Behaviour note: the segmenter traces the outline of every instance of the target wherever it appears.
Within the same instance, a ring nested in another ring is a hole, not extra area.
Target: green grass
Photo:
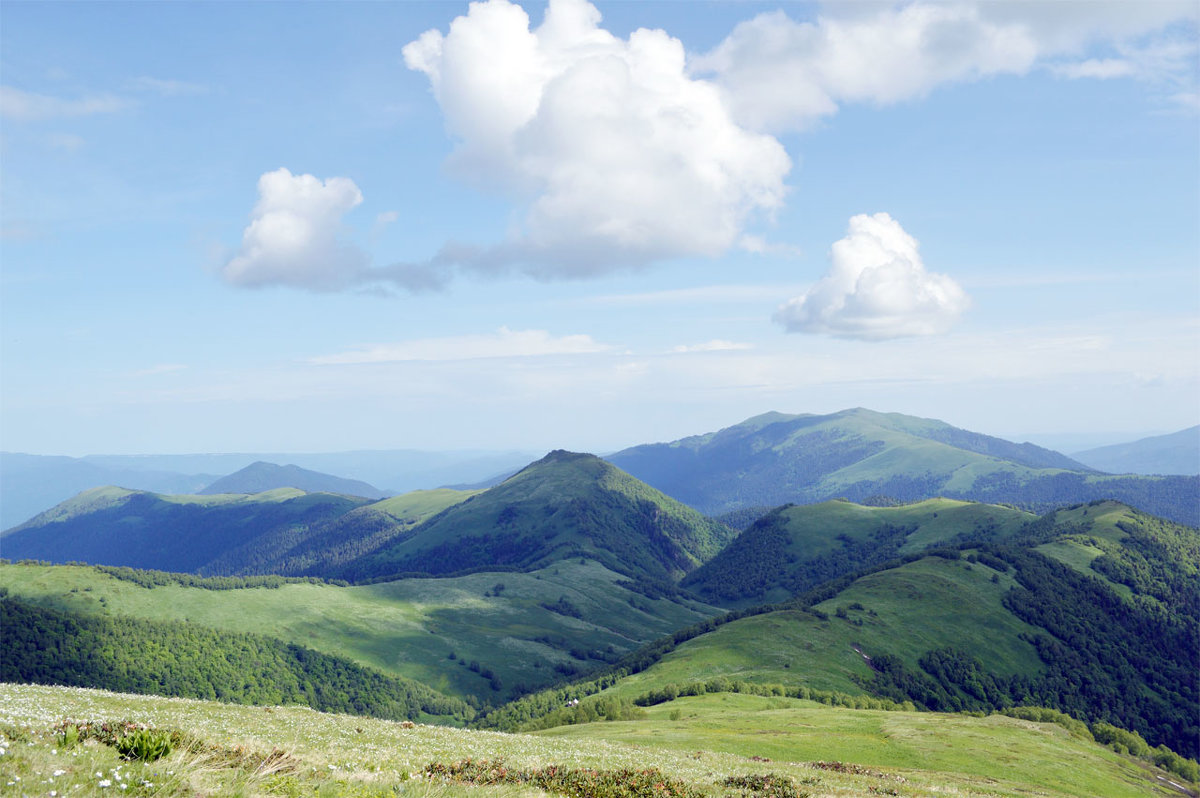
[[[554,668],[559,664],[584,670],[604,664],[599,660],[579,660],[570,655],[570,649],[624,651],[717,612],[706,605],[649,599],[614,584],[622,577],[591,561],[572,560],[532,573],[482,573],[447,579],[415,579],[353,587],[291,583],[276,589],[258,588],[216,591],[172,585],[149,589],[79,566],[0,565],[0,583],[17,596],[58,608],[159,620],[186,620],[223,630],[265,634],[425,683],[443,692],[498,703],[522,683],[530,690],[563,678]],[[564,596],[581,611],[582,618],[566,617],[542,607]],[[473,660],[499,676],[503,689],[494,692],[488,679],[466,667]],[[535,640],[549,635],[551,644]],[[495,596],[497,583],[505,587]]]
[[[964,536],[996,543],[1012,537],[1037,516],[1010,507],[942,498],[889,507],[871,507],[843,500],[777,508],[744,532],[724,552],[686,578],[683,584],[708,600],[734,608],[787,600],[791,595],[863,567],[955,541]]]
[[[682,752],[703,750],[770,759],[772,769],[780,762],[841,761],[866,766],[905,780],[889,784],[905,795],[936,789],[967,794],[982,788],[995,795],[1046,794],[1113,797],[1153,794],[1152,779],[1142,766],[1092,742],[1073,738],[1062,727],[1027,722],[997,715],[979,718],[973,716],[834,708],[802,700],[731,694],[715,694],[678,699],[649,709],[646,720],[560,727],[538,733],[555,739],[614,741]]]
[[[682,699],[651,709],[644,721],[600,723],[554,729],[535,735],[515,735],[423,726],[317,713],[307,709],[244,707],[206,702],[113,694],[101,691],[0,684],[0,793],[102,796],[114,794],[177,796],[424,796],[442,798],[537,795],[536,790],[449,786],[419,776],[428,763],[501,758],[512,768],[653,768],[715,796],[725,793],[715,783],[731,775],[774,773],[791,777],[802,791],[821,796],[846,796],[876,793],[915,796],[1152,796],[1157,774],[1096,744],[1069,736],[1060,728],[1010,719],[838,709],[795,700],[719,695]],[[67,748],[53,735],[53,726],[65,719],[94,722],[127,720],[183,732],[203,745],[179,748],[154,763],[121,762],[112,748],[93,741]],[[817,766],[817,762],[847,762],[841,772]],[[267,766],[254,766],[277,749]]]
[[[399,520],[414,524],[423,521],[448,507],[455,505],[483,491],[479,490],[460,490],[445,488],[413,491],[373,503],[366,508],[386,513]]]
[[[855,646],[868,655],[886,653],[898,656],[915,669],[920,656],[932,648],[953,647],[968,651],[981,660],[988,671],[1004,675],[1041,673],[1042,665],[1033,646],[1019,638],[1021,634],[1039,631],[1013,616],[1002,604],[1002,595],[1014,585],[1013,578],[980,564],[929,557],[860,578],[835,597],[815,606],[829,617],[824,621],[807,612],[786,610],[739,619],[682,644],[653,666],[620,682],[609,691],[630,698],[666,686],[722,676],[757,683],[796,685],[855,694],[866,694],[854,678],[869,678],[872,672]],[[838,608],[845,608],[845,618],[838,617]],[[859,603],[863,609],[849,609]]]

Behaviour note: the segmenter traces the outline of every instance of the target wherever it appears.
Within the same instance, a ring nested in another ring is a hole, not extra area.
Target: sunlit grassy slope
[[[16,596],[58,608],[159,620],[186,620],[224,630],[265,634],[350,659],[385,672],[413,678],[445,692],[496,703],[524,687],[531,690],[563,677],[563,671],[584,670],[603,665],[600,655],[611,657],[717,612],[700,603],[648,598],[617,585],[624,578],[591,561],[569,560],[532,573],[483,573],[447,579],[415,579],[352,587],[312,584],[288,584],[276,589],[207,590],[176,585],[147,588],[80,566],[0,565],[0,583]],[[563,597],[581,615],[577,618],[551,610]],[[480,672],[486,668],[499,678],[500,690],[493,689],[492,679]],[[479,672],[468,666],[478,662]]]
[[[767,602],[778,602],[837,577],[914,552],[967,539],[997,543],[1014,535],[1037,516],[1010,507],[938,498],[894,507],[870,507],[846,501],[830,501],[813,505],[779,507],[756,521],[717,556],[684,579],[683,585],[710,601],[728,606],[745,606]]]
[[[869,678],[872,672],[861,654],[889,653],[900,657],[913,668],[922,654],[933,648],[953,647],[971,651],[989,671],[1004,674],[1041,672],[1041,664],[1034,648],[1020,636],[1037,630],[1013,616],[1000,602],[1004,593],[1013,586],[1013,578],[978,563],[929,557],[863,577],[832,598],[815,606],[828,618],[797,610],[785,610],[739,619],[686,642],[645,671],[623,679],[612,691],[631,698],[669,684],[679,684],[722,676],[757,683],[799,685],[854,694],[867,694],[852,677]]]
[[[399,724],[365,718],[325,715],[304,709],[243,707],[187,700],[120,695],[91,690],[0,685],[0,786],[8,794],[143,795],[499,796],[537,795],[528,789],[448,787],[420,776],[428,764],[474,758],[503,759],[510,768],[652,768],[712,795],[738,795],[716,784],[729,776],[772,773],[792,778],[801,793],[813,796],[890,795],[923,796],[1162,796],[1160,775],[1093,743],[1072,737],[1059,727],[994,716],[987,718],[832,708],[800,700],[722,694],[683,699],[650,709],[642,720],[563,727],[531,736]],[[154,763],[122,762],[112,748],[92,742],[66,749],[50,732],[63,719],[98,722],[128,720],[187,732],[205,745],[202,753],[179,750]],[[279,749],[267,765],[257,764],[275,749]]]

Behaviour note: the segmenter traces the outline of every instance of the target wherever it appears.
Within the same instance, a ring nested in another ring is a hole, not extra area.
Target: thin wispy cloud
[[[117,112],[133,106],[132,100],[106,93],[86,95],[80,97],[68,98],[29,92],[10,86],[0,86],[0,116],[20,122],[30,122],[79,117]]]
[[[418,339],[394,343],[366,345],[344,352],[310,358],[307,362],[317,365],[345,365],[390,363],[412,361],[454,361],[480,359],[541,357],[552,355],[576,355],[609,352],[613,347],[596,342],[591,336],[581,334],[556,336],[544,330],[513,330],[503,327],[493,333]]]

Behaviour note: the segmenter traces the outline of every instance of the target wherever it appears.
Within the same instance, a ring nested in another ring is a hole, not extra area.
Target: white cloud
[[[68,152],[74,152],[83,147],[86,142],[82,137],[74,134],[60,133],[54,133],[46,136],[46,142],[50,147]]]
[[[900,6],[860,4],[827,5],[815,22],[796,22],[781,11],[766,13],[740,24],[714,50],[691,60],[692,74],[714,76],[738,122],[755,130],[784,131],[804,128],[848,103],[889,104],[922,96],[943,84],[972,81],[999,75],[1021,75],[1045,63],[1065,77],[1135,77],[1150,80],[1194,83],[1195,27],[1181,36],[1169,30],[1169,23],[1196,19],[1196,4],[1165,2],[1034,2],[938,3],[918,2]],[[1119,58],[1082,57],[1089,46],[1116,47]]]
[[[714,339],[707,342],[691,345],[680,345],[673,347],[672,352],[678,353],[716,352],[749,350],[753,348],[750,344],[733,342],[719,339]]]
[[[403,49],[406,65],[427,75],[450,134],[459,142],[449,164],[454,172],[513,197],[522,204],[520,227],[507,242],[486,248],[447,247],[436,260],[443,266],[495,271],[517,266],[538,278],[582,277],[684,255],[715,256],[736,244],[749,217],[781,206],[791,159],[775,138],[745,130],[733,122],[716,86],[687,76],[683,44],[660,30],[639,29],[623,40],[600,27],[600,12],[583,0],[551,0],[542,25],[532,30],[525,10],[505,0],[472,3],[468,14],[455,19],[446,34],[431,29]]]
[[[84,116],[118,111],[130,106],[131,101],[109,94],[100,94],[81,97],[77,99],[67,99],[28,92],[9,86],[0,86],[0,116],[20,121],[36,121]]]
[[[1059,65],[1054,67],[1054,71],[1061,76],[1072,79],[1086,78],[1101,79],[1128,77],[1134,73],[1134,65],[1127,60],[1116,58],[1106,58],[1104,59],[1090,59],[1080,62]]]
[[[258,182],[259,199],[252,213],[251,223],[244,229],[241,249],[221,269],[222,276],[230,283],[245,287],[284,285],[321,291],[339,290],[362,282],[367,262],[365,254],[356,247],[338,240],[343,215],[362,202],[362,194],[351,179],[336,176],[323,181],[310,174],[294,175],[285,167],[262,175]]]
[[[830,270],[804,294],[792,299],[780,307],[774,318],[790,332],[824,333],[840,337],[874,340],[934,334],[946,331],[970,304],[968,296],[956,282],[947,276],[926,271],[918,250],[918,242],[885,212],[871,216],[863,214],[850,218],[847,236],[832,245]]]
[[[588,335],[577,334],[556,337],[544,330],[512,330],[502,327],[494,333],[488,334],[419,339],[404,342],[364,346],[345,352],[312,358],[309,363],[324,365],[371,364],[411,361],[453,361],[475,359],[534,357],[550,355],[574,355],[607,352],[612,348],[596,342]]]
[[[209,92],[207,86],[178,80],[162,79],[146,76],[142,76],[127,82],[127,88],[131,90],[151,92],[166,97],[204,94]]]

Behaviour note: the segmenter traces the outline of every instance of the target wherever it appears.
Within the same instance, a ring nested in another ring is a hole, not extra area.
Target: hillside
[[[294,465],[280,465],[258,461],[234,473],[218,479],[199,491],[198,495],[231,494],[255,494],[279,488],[296,488],[310,493],[320,492],[379,499],[387,496],[384,492],[365,482],[347,479],[301,468]]]
[[[13,560],[29,558],[58,562],[81,561],[91,563],[194,573],[263,573],[242,561],[220,562],[233,551],[245,551],[264,539],[275,545],[275,535],[303,532],[369,503],[367,499],[283,488],[254,495],[164,495],[111,487],[91,489],[0,535],[4,556]]]
[[[205,580],[179,575],[110,571],[80,566],[0,565],[0,592],[37,606],[81,616],[193,625],[229,633],[266,636],[350,661],[385,674],[417,680],[447,694],[494,706],[523,692],[606,666],[640,645],[720,612],[699,602],[647,596],[630,589],[627,578],[594,562],[571,559],[528,573],[479,573],[455,578],[413,579],[349,587],[276,579],[263,587],[238,587],[239,579]]]
[[[941,496],[981,502],[1014,504],[1041,513],[1062,505],[1111,498],[1184,524],[1200,525],[1200,478],[1103,475],[1059,453],[1028,444],[1018,444],[956,428],[943,422],[858,408],[823,416],[768,413],[714,433],[626,449],[607,458],[625,471],[708,515],[719,515],[747,507],[813,503],[841,497],[860,502],[877,496],[907,502]]]
[[[199,701],[154,698],[66,688],[0,685],[0,744],[7,749],[3,772],[28,784],[52,784],[60,794],[103,797],[127,782],[130,793],[172,796],[215,795],[319,795],[328,797],[398,795],[505,797],[532,794],[567,795],[585,785],[611,798],[765,795],[766,776],[774,779],[778,796],[896,794],[924,798],[948,795],[1144,798],[1181,779],[1098,745],[1084,732],[998,715],[987,717],[851,709],[780,697],[717,695],[683,699],[646,710],[638,720],[561,727],[536,734],[501,734],[324,714],[293,707],[253,708]],[[129,719],[179,735],[179,744],[165,758],[150,762],[122,760],[113,746],[102,742],[103,723],[114,729]],[[60,724],[65,717],[98,734],[83,744],[66,745]],[[468,758],[504,767],[466,766]]]
[[[922,549],[969,540],[995,542],[1012,536],[1037,516],[1008,507],[941,499],[932,499],[912,504],[890,507],[868,507],[845,501],[833,501],[812,505],[778,507],[753,523],[714,558],[686,577],[681,585],[712,603],[730,607],[787,600],[793,595],[842,576]]]
[[[175,494],[195,492],[217,478],[212,472],[185,472],[166,469],[141,469],[122,464],[97,463],[84,458],[33,455],[0,451],[0,532],[29,520],[38,514],[88,489],[106,485],[118,485],[131,489]]]
[[[333,575],[354,581],[408,573],[440,575],[477,570],[529,570],[574,557],[594,558],[611,570],[635,578],[669,583],[713,556],[734,536],[733,530],[707,518],[592,455],[555,451],[500,484],[440,513],[413,530],[412,534],[333,571]]]
[[[936,710],[993,709],[1019,704],[1047,705],[1088,720],[1137,730],[1152,746],[1164,745],[1194,758],[1200,746],[1200,698],[1194,677],[1195,655],[1200,649],[1200,533],[1115,503],[1103,502],[1048,514],[1000,543],[972,544],[926,557],[917,554],[814,592],[807,598],[711,620],[652,645],[622,663],[626,675],[601,694],[633,699],[669,691],[683,695],[687,685],[715,678],[790,685],[907,701]]]
[[[65,612],[42,607],[9,597],[0,597],[0,681],[83,686],[103,684],[119,691],[217,699],[233,703],[274,704],[282,703],[305,704],[317,709],[396,719],[423,719],[451,723],[469,719],[474,713],[463,701],[447,697],[411,680],[388,676],[345,660],[260,635],[226,633],[189,624],[169,623]]]
[[[1101,447],[1080,452],[1074,455],[1076,459],[1097,470],[1113,473],[1192,475],[1200,473],[1200,425],[1170,434],[1150,437],[1131,442]]]

